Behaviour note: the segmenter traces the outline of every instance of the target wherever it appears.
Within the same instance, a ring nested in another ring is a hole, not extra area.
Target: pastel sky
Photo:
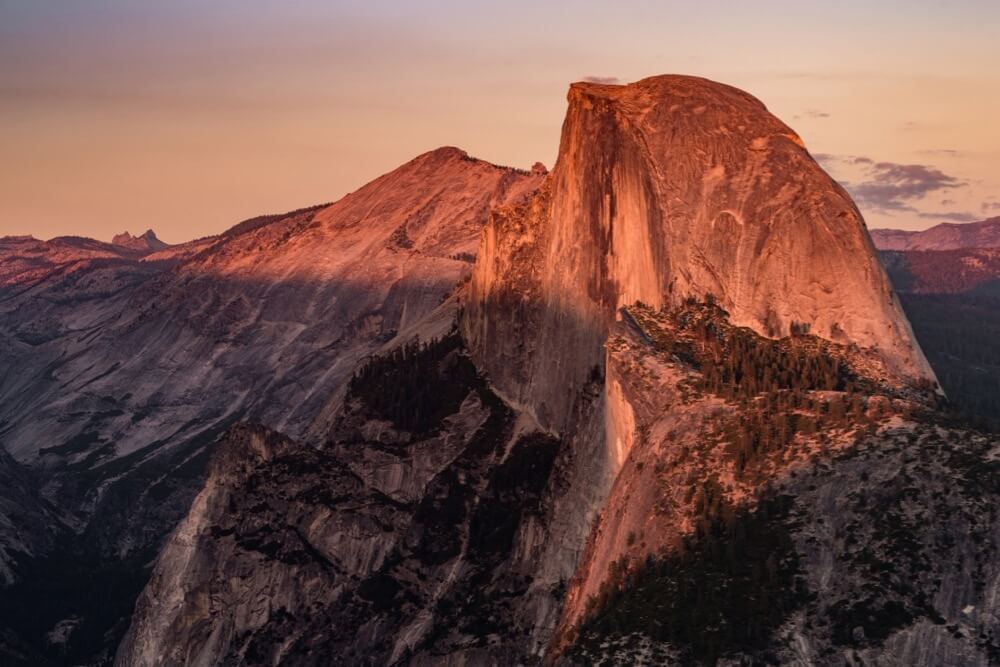
[[[500,3],[433,0],[399,2],[212,0],[57,2],[53,0],[0,0],[0,234],[31,234],[43,239],[68,233],[106,239],[123,230],[139,233],[150,227],[169,243],[220,232],[243,219],[336,199],[424,151],[451,144],[492,162],[524,167],[554,161],[569,82],[590,77],[612,77],[625,82],[660,73],[695,73],[749,90],[802,135],[813,154],[854,193],[871,227],[922,228],[943,220],[962,221],[1000,215],[1000,3],[995,0],[826,0],[612,2],[511,0]]]

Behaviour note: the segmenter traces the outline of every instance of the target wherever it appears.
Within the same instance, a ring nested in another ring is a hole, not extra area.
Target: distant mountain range
[[[889,229],[874,229],[869,232],[878,250],[895,250],[899,251],[920,250],[954,250],[970,248],[1000,248],[1000,216],[973,223],[942,223],[922,231],[909,231]]]
[[[941,224],[921,232],[894,230],[872,230],[871,235],[909,319],[948,396],[967,414],[990,425],[1000,424],[1000,217],[979,222],[964,224]]]
[[[112,244],[121,247],[141,252],[154,252],[166,249],[168,245],[157,238],[156,234],[152,230],[148,230],[138,237],[132,236],[129,232],[124,232],[113,237]]]

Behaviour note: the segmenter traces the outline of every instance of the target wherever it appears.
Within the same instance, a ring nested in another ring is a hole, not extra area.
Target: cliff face
[[[814,162],[796,135],[746,92],[692,77],[662,76],[625,86],[573,84],[557,164],[534,200],[516,210],[497,212],[489,226],[471,286],[465,331],[478,358],[501,390],[530,406],[544,423],[558,428],[573,391],[600,362],[607,328],[619,306],[640,301],[655,307],[679,304],[685,297],[713,295],[737,323],[769,336],[786,335],[798,324],[827,339],[877,348],[890,368],[901,377],[933,378],[879,263],[860,216],[849,196]]]
[[[937,412],[939,397],[853,203],[814,163],[793,133],[744,92],[699,79],[669,76],[625,86],[573,85],[558,163],[551,174],[500,169],[448,148],[428,153],[330,206],[250,220],[191,252],[171,248],[142,259],[169,265],[105,302],[87,329],[36,343],[49,357],[30,357],[19,385],[7,385],[1,432],[19,457],[51,467],[50,496],[77,499],[81,535],[97,544],[96,555],[130,553],[143,564],[173,518],[200,492],[156,559],[115,660],[119,665],[447,665],[636,662],[787,664],[986,664],[998,658],[997,439],[963,429]],[[63,634],[96,633],[98,646],[119,630],[88,620],[102,611],[85,606],[46,620]],[[41,293],[29,290],[5,301],[16,329]],[[19,587],[4,621],[39,588]],[[13,335],[6,338],[11,360],[29,343]],[[39,431],[52,433],[52,447],[39,448]]]
[[[731,325],[718,307],[691,303],[667,312],[638,306],[625,309],[607,345],[607,378],[629,415],[618,423],[625,458],[590,536],[578,571],[568,589],[550,657],[567,664],[636,664],[715,664],[718,659],[740,664],[991,664],[1000,653],[993,617],[1000,567],[995,556],[1000,530],[993,504],[1000,490],[995,477],[998,440],[939,420],[920,391],[896,384],[879,356],[800,334],[775,342]]]
[[[489,390],[453,334],[439,341],[374,359],[350,386],[344,407],[321,450],[293,442],[263,427],[237,426],[225,436],[215,456],[206,485],[160,555],[116,660],[121,666],[246,664],[261,665],[512,664],[543,651],[557,619],[561,596],[578,560],[571,547],[581,543],[588,528],[565,520],[565,505],[588,490],[579,488],[580,468],[589,465],[587,452],[537,430],[530,417],[512,408]]]

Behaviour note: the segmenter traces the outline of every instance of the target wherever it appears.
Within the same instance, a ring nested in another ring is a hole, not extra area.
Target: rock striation
[[[536,196],[517,208],[496,212],[488,225],[472,281],[463,331],[477,357],[503,393],[531,407],[545,424],[559,429],[575,390],[601,360],[608,327],[619,307],[639,301],[655,307],[677,305],[687,297],[714,296],[736,322],[767,336],[783,336],[799,325],[830,340],[876,348],[899,377],[933,378],[878,260],[858,210],[845,191],[816,164],[797,135],[750,95],[731,87],[694,77],[660,76],[625,86],[584,83],[572,84],[557,164]]]
[[[64,519],[97,553],[148,561],[175,519],[182,517],[158,554],[132,615],[100,628],[86,605],[45,617],[49,628],[8,644],[24,655],[47,642],[78,662],[110,661],[108,640],[129,625],[113,661],[121,666],[190,665],[827,664],[989,664],[1000,659],[997,438],[972,431],[941,410],[943,400],[852,201],[814,162],[795,134],[743,91],[698,78],[664,75],[625,86],[574,83],[554,169],[513,170],[489,165],[450,147],[427,153],[334,204],[250,220],[189,250],[168,249],[130,262],[158,267],[106,299],[87,291],[93,306],[45,311],[65,328],[49,339],[24,340],[31,302],[66,284],[54,279],[8,293],[8,357],[33,345],[17,385],[4,385],[0,433],[14,456],[49,472],[44,494],[77,508]],[[73,636],[85,636],[104,651],[85,655]],[[14,585],[14,602],[30,601],[33,588]]]
[[[339,406],[338,397],[359,361],[396,339],[407,341],[417,331],[427,338],[447,332],[455,318],[453,299],[446,310],[437,310],[471,270],[479,237],[491,206],[509,204],[531,191],[544,175],[488,164],[452,147],[428,152],[333,204],[245,221],[222,235],[147,253],[85,239],[4,239],[0,244],[0,368],[0,439],[7,453],[35,471],[44,496],[58,507],[75,538],[51,554],[35,549],[37,572],[50,568],[72,594],[49,596],[52,608],[38,611],[41,622],[55,624],[73,615],[88,619],[69,635],[71,646],[48,646],[43,632],[37,643],[70,659],[92,661],[91,647],[119,638],[127,623],[109,611],[79,607],[76,601],[93,596],[72,586],[97,584],[98,577],[78,578],[65,560],[129,583],[113,586],[127,610],[164,538],[186,512],[202,483],[213,442],[235,422],[252,419],[293,436],[322,442]],[[46,598],[26,585],[7,596],[23,604]]]

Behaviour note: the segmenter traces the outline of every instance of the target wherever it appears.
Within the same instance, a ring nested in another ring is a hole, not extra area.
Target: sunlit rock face
[[[441,336],[453,326],[455,306],[438,309],[469,274],[489,209],[523,198],[544,178],[544,169],[534,173],[488,164],[454,148],[441,148],[420,156],[335,203],[249,220],[218,236],[149,252],[83,239],[59,239],[46,242],[25,238],[0,239],[0,441],[16,460],[38,471],[37,482],[74,530],[72,544],[46,556],[46,549],[32,548],[30,556],[50,559],[32,568],[43,577],[60,576],[80,600],[98,597],[71,587],[99,579],[75,577],[64,564],[75,561],[131,583],[115,587],[114,608],[130,611],[146,568],[174,524],[183,517],[202,482],[213,441],[233,423],[250,419],[313,442],[323,439],[339,406],[338,394],[361,358],[396,340]],[[69,636],[68,646],[52,647],[68,660],[92,661],[91,649],[112,650],[128,621],[97,609],[72,612],[88,618]],[[69,617],[74,596],[51,596],[52,608],[38,612],[42,623],[54,624]],[[27,585],[17,590],[19,605],[44,598]],[[0,610],[0,624],[16,612],[12,604]],[[0,550],[9,541],[0,533]]]
[[[452,147],[427,153],[332,205],[258,219],[199,245],[198,252],[166,271],[153,272],[158,252],[131,266],[125,279],[114,275],[98,294],[85,278],[111,269],[99,264],[71,283],[52,280],[6,290],[3,353],[18,372],[0,380],[0,397],[16,392],[3,406],[5,446],[20,461],[46,456],[43,448],[59,445],[83,432],[91,433],[92,445],[69,452],[74,463],[104,447],[98,462],[130,454],[165,437],[158,450],[184,440],[211,425],[250,415],[298,436],[359,359],[434,309],[468,272],[488,210],[527,193],[542,177],[488,164]],[[46,374],[29,366],[42,360],[59,364]],[[39,322],[55,299],[63,307]]]
[[[623,86],[582,83],[571,85],[558,162],[534,200],[514,210],[498,211],[489,225],[472,282],[465,329],[474,350],[501,390],[534,408],[543,422],[558,428],[575,387],[601,359],[606,329],[617,307],[639,301],[656,307],[713,294],[736,322],[768,336],[786,335],[799,323],[821,337],[878,349],[894,372],[906,378],[933,377],[875,255],[858,210],[844,190],[815,163],[796,134],[749,94],[724,85],[692,77],[660,76]]]
[[[20,459],[46,463],[60,484],[82,469],[96,498],[97,554],[128,552],[137,536],[154,544],[186,512],[159,554],[116,655],[117,664],[403,665],[707,663],[721,658],[749,664],[987,664],[996,654],[996,441],[939,420],[931,374],[901,314],[853,203],[814,163],[795,135],[745,92],[699,79],[670,76],[625,86],[573,85],[557,166],[524,172],[489,165],[448,147],[423,155],[332,205],[249,221],[191,251],[166,248],[165,269],[138,278],[91,318],[89,330],[33,342],[60,362],[3,390],[30,406],[0,424]],[[44,447],[30,438],[29,426],[56,434]],[[30,344],[12,335],[9,350]]]

